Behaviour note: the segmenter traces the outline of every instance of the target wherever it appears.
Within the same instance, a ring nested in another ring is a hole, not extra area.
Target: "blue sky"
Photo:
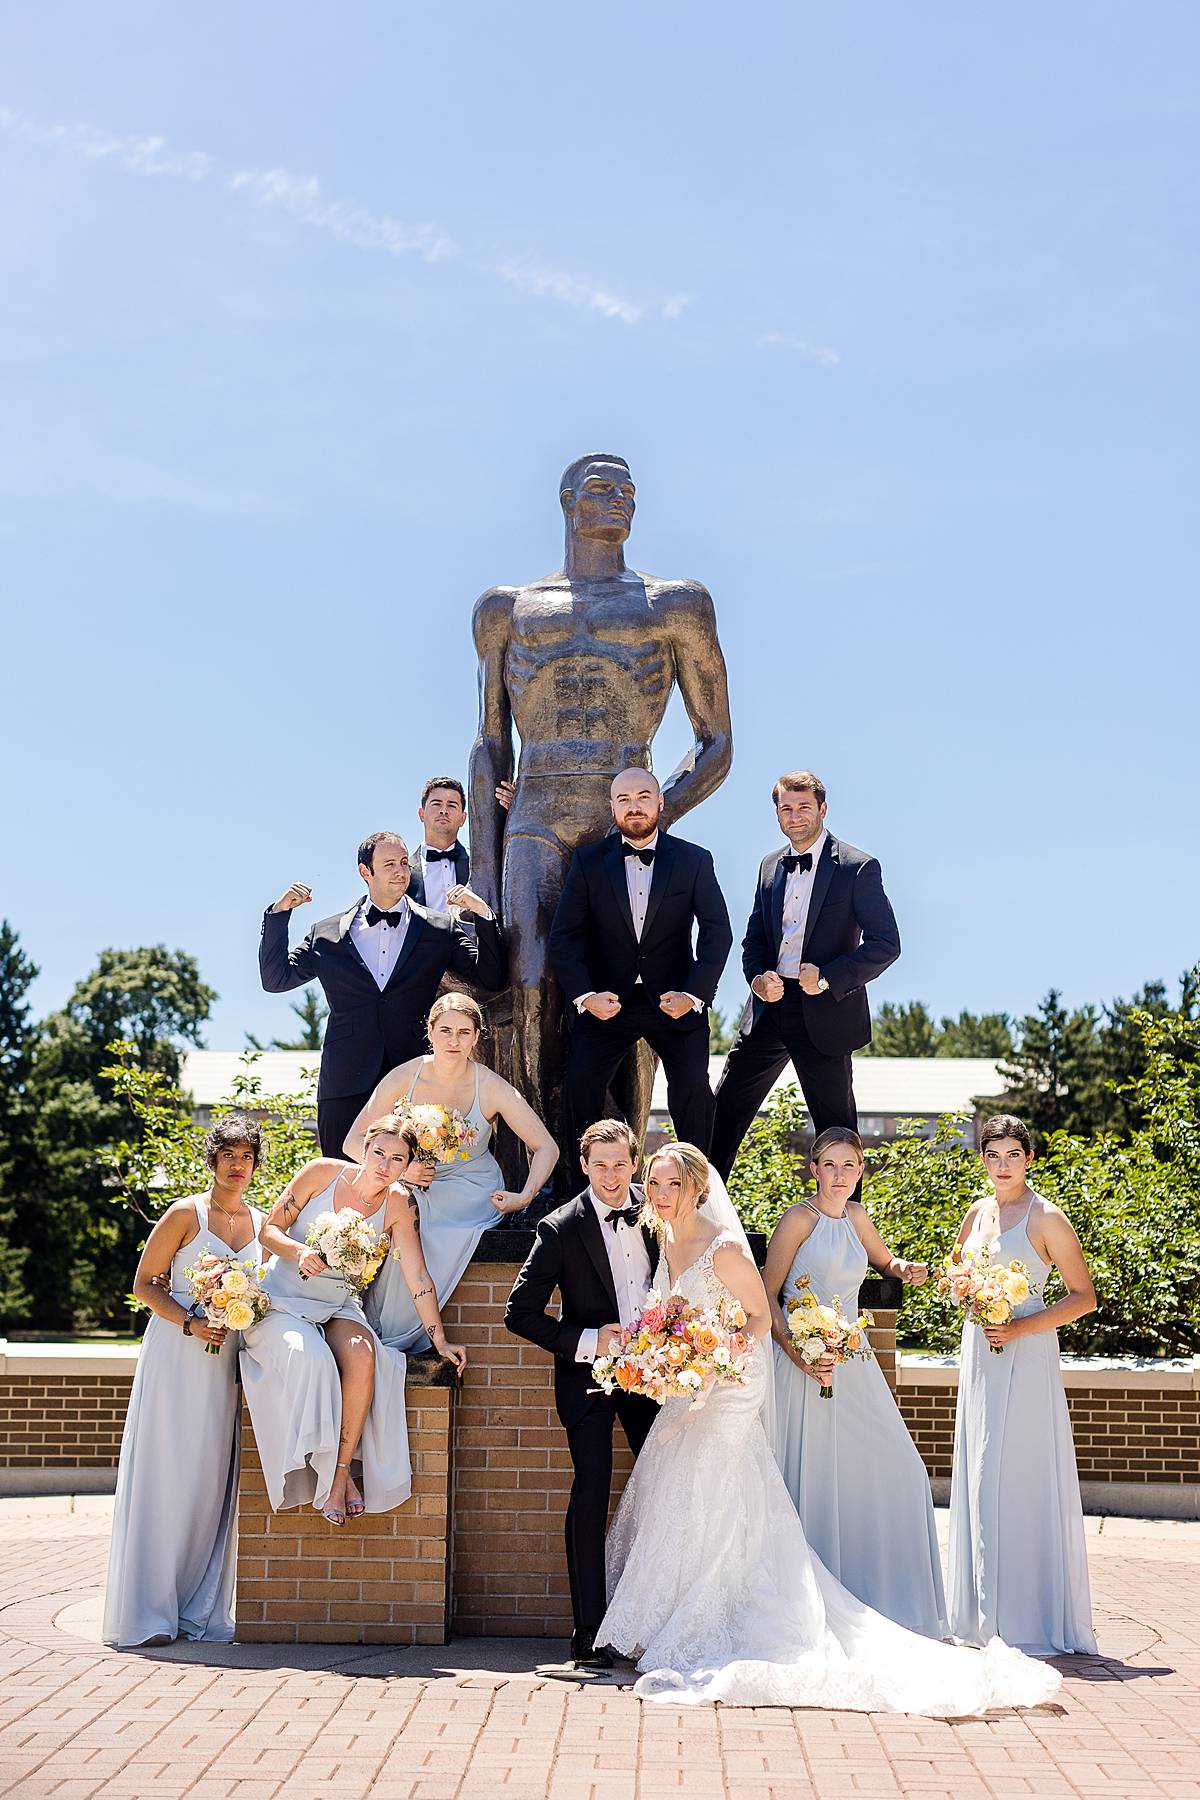
[[[1198,954],[1196,809],[1196,14],[1187,5],[811,6],[414,6],[46,4],[0,22],[0,547],[6,592],[4,911],[43,970],[34,1002],[57,1005],[103,946],[161,941],[192,951],[221,997],[207,1042],[285,1031],[287,1003],[259,992],[255,953],[260,910],[294,877],[314,886],[318,918],[355,894],[354,847],[365,829],[413,826],[422,776],[465,767],[476,714],[470,607],[482,588],[544,574],[560,561],[559,471],[593,447],[627,455],[640,488],[630,562],[709,584],[729,664],[735,735],[733,774],[684,830],[713,849],[740,935],[758,858],[777,842],[768,789],[781,768],[810,764],[829,784],[831,828],[881,856],[906,950],[873,996],[1022,1013],[1055,983],[1076,1003],[1174,975]],[[687,740],[682,713],[671,711],[655,759],[669,770]]]

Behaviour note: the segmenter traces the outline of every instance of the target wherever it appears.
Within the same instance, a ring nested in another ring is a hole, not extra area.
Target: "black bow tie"
[[[635,1225],[637,1216],[635,1209],[629,1206],[608,1211],[605,1221],[615,1232],[618,1226],[622,1224],[630,1226]]]
[[[628,858],[632,856],[637,857],[645,866],[652,866],[655,858],[655,850],[651,848],[641,848],[631,843],[623,842],[623,855]]]
[[[810,871],[813,866],[812,852],[798,853],[791,852],[784,855],[781,860],[784,868],[789,874],[798,869],[802,872]]]
[[[367,909],[366,920],[368,926],[373,926],[381,922],[385,923],[393,928],[399,928],[404,922],[404,913],[399,911],[395,912],[384,912],[373,904]]]
[[[424,860],[426,864],[432,863],[444,860],[452,861],[455,859],[458,847],[456,845],[444,850],[426,847],[424,851]]]

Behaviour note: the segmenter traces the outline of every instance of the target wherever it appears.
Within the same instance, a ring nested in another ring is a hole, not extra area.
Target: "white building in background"
[[[895,1137],[899,1120],[919,1120],[926,1132],[931,1134],[938,1118],[948,1113],[976,1113],[976,1101],[1002,1095],[1005,1086],[996,1063],[988,1058],[914,1058],[858,1057],[853,1066],[861,1134],[865,1142],[880,1143]],[[249,1068],[260,1079],[263,1096],[315,1090],[319,1051],[266,1051],[248,1066],[238,1051],[190,1050],[183,1057],[181,1087],[192,1096],[197,1122],[208,1126],[216,1105],[228,1100],[238,1076]],[[667,1122],[666,1083],[660,1069],[654,1085],[649,1134],[652,1141],[661,1134]],[[724,1065],[723,1056],[710,1058],[709,1075],[714,1088]],[[784,1088],[794,1080],[790,1066],[776,1086]]]

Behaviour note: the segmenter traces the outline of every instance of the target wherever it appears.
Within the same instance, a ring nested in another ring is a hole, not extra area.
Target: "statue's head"
[[[578,459],[565,470],[560,483],[560,500],[566,520],[568,533],[620,545],[628,538],[635,507],[635,487],[626,461],[619,456],[596,453]]]

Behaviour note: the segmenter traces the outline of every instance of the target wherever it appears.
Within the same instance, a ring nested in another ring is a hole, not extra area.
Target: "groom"
[[[565,1521],[566,1554],[573,1613],[572,1655],[577,1669],[612,1668],[613,1654],[594,1641],[606,1608],[604,1543],[611,1488],[613,1427],[618,1418],[636,1457],[656,1417],[657,1407],[649,1400],[617,1391],[610,1396],[597,1389],[592,1377],[592,1359],[605,1353],[618,1330],[633,1323],[643,1309],[658,1251],[652,1233],[636,1224],[642,1195],[631,1187],[637,1164],[637,1143],[628,1125],[619,1120],[601,1120],[589,1126],[581,1138],[581,1164],[589,1183],[585,1191],[541,1220],[535,1243],[512,1289],[505,1312],[506,1329],[553,1354],[556,1409],[567,1438],[575,1474]],[[560,1319],[545,1311],[556,1288],[562,1298]]]

